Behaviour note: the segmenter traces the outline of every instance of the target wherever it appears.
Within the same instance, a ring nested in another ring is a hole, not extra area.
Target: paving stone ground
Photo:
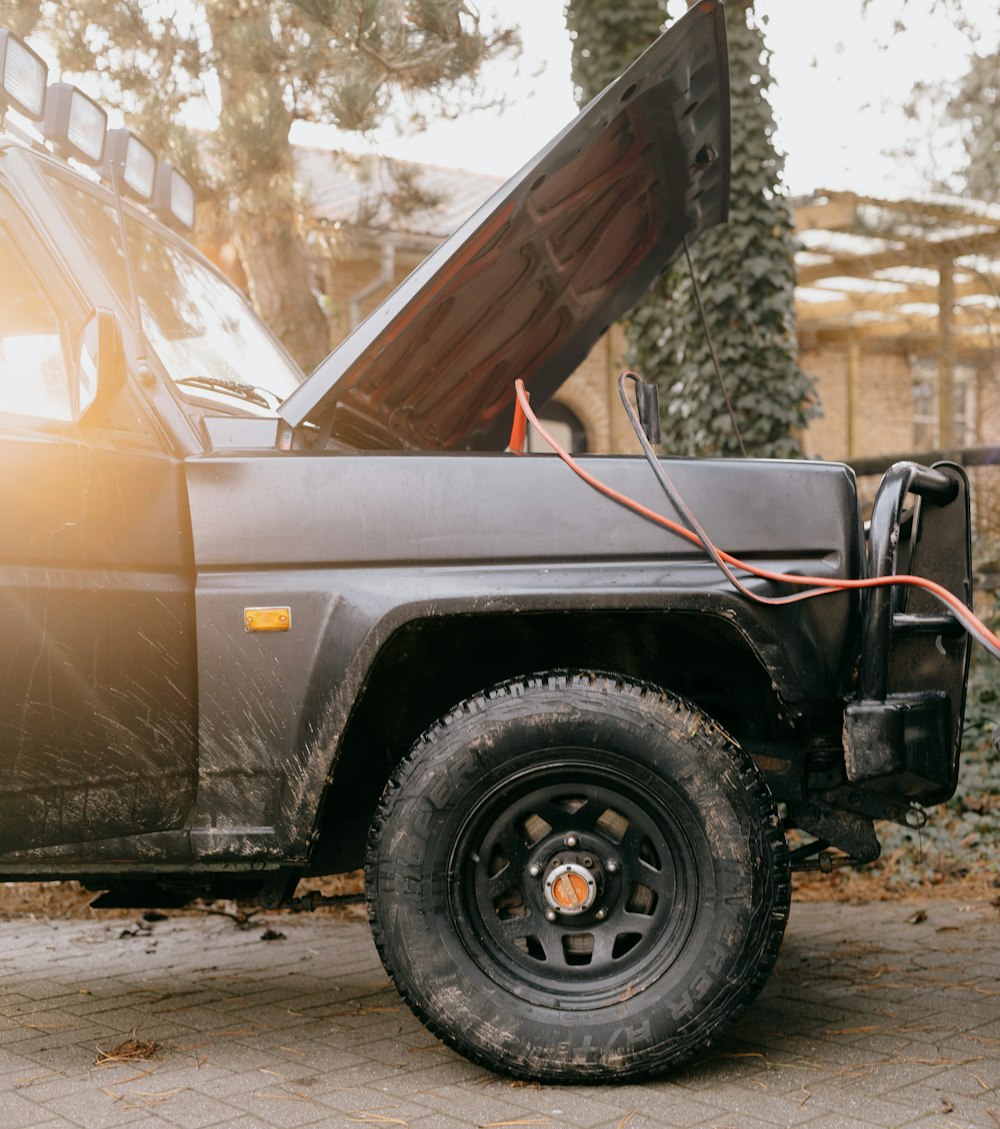
[[[919,1126],[923,1129],[1000,1128],[1000,918],[995,910],[928,901],[925,920],[914,920],[915,905],[796,904],[776,972],[751,1011],[705,1060],[669,1080],[641,1085],[557,1087],[516,1084],[471,1065],[429,1036],[398,1000],[380,966],[365,923],[326,916],[260,916],[244,931],[224,916],[174,917],[148,926],[136,919],[0,921],[0,1129],[39,1127],[178,1129],[377,1125],[435,1129],[540,1126],[599,1129],[808,1127],[812,1129]],[[101,1065],[98,1056],[128,1041],[157,1044],[152,1058]],[[262,940],[266,928],[284,934],[284,939]]]

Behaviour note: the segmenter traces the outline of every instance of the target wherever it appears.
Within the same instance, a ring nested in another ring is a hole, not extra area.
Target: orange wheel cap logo
[[[588,894],[587,884],[583,877],[573,872],[563,874],[555,883],[552,892],[554,898],[559,905],[566,909],[575,909],[585,904]]]

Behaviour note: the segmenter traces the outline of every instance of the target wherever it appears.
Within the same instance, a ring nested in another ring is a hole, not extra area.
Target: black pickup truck
[[[727,217],[728,86],[722,6],[700,2],[453,235],[306,380],[234,288],[157,215],[191,222],[189,188],[129,134],[96,135],[103,111],[62,83],[45,88],[44,65],[20,39],[0,32],[1,98],[23,120],[0,131],[0,592],[0,869],[7,880],[77,879],[116,906],[178,905],[197,897],[237,897],[282,906],[302,879],[365,867],[372,929],[384,963],[410,1006],[443,1040],[478,1062],[517,1075],[560,1082],[658,1074],[697,1055],[749,1005],[774,963],[788,915],[791,869],[877,857],[873,819],[913,820],[955,789],[969,643],[957,620],[917,588],[844,591],[786,606],[761,605],[735,589],[706,554],[594,492],[554,457],[507,451],[517,377],[541,405],[675,257],[684,242]],[[851,469],[835,463],[664,459],[663,466],[714,542],[746,561],[820,581],[916,572],[970,601],[967,480],[957,466],[896,465],[864,524]],[[652,509],[670,510],[647,463],[636,457],[586,457],[589,472]],[[777,582],[745,576],[753,594],[784,591]]]

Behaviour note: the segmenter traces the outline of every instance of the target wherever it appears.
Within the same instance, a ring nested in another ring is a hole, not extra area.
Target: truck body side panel
[[[301,856],[344,725],[382,644],[403,624],[420,617],[542,610],[679,609],[726,617],[745,636],[789,708],[839,695],[855,601],[842,594],[796,606],[796,632],[782,630],[789,610],[748,604],[695,548],[600,497],[551,457],[261,454],[189,459],[187,466],[197,570],[200,727],[199,797],[192,833],[197,858]],[[708,531],[729,550],[779,569],[817,576],[857,575],[860,563],[853,479],[848,469],[833,464],[679,461],[668,464],[673,479]],[[588,459],[590,469],[649,506],[667,508],[641,459]],[[245,608],[289,606],[291,631],[258,634],[244,629]]]

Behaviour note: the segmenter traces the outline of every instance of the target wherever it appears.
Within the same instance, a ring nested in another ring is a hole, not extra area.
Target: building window
[[[932,358],[918,358],[913,363],[913,443],[916,450],[930,450],[939,447],[938,408],[938,362]],[[971,365],[956,365],[953,376],[953,444],[962,448],[972,443],[975,433],[975,381],[976,371]]]
[[[937,444],[937,418],[936,379],[930,380],[925,378],[915,381],[913,388],[913,443],[916,450],[929,450]]]
[[[588,448],[585,428],[577,415],[569,408],[559,402],[551,401],[538,414],[541,423],[557,442],[572,454],[585,454]],[[534,453],[551,453],[551,447],[529,426],[527,440],[527,451]]]

